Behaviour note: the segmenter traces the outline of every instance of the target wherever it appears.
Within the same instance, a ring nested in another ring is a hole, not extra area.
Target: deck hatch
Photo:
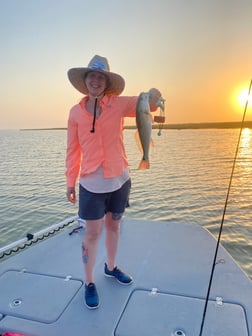
[[[0,276],[1,299],[0,302],[0,314],[12,316],[45,323],[51,323],[56,321],[59,317],[82,285],[81,281],[67,278],[65,279],[60,277],[44,275],[33,273],[10,270]]]
[[[183,331],[185,335],[199,335],[200,328],[204,305],[204,300],[196,298],[175,295],[144,290],[135,290],[132,294],[119,321],[115,331],[115,336],[152,336],[175,335],[177,330]],[[243,308],[240,305],[227,303],[223,299],[223,304],[213,301],[209,302],[204,328],[203,335],[242,336],[248,336],[246,320]]]

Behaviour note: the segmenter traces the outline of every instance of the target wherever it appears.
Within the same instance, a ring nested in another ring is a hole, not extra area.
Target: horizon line
[[[216,128],[221,129],[242,128],[241,127],[243,123],[243,127],[248,128],[252,128],[252,121],[244,121],[242,124],[242,121],[234,121],[230,122],[211,122],[189,123],[181,123],[161,124],[163,123],[157,124],[158,123],[153,124],[153,129],[159,129],[157,128],[168,129],[212,129]],[[47,128],[28,128],[18,129],[21,131],[44,130],[67,130],[67,127],[49,127]],[[137,129],[136,125],[127,125],[123,127],[125,128],[123,129]]]

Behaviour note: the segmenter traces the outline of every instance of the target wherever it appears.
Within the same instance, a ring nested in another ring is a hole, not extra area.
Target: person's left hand
[[[149,91],[150,95],[149,101],[150,109],[152,112],[157,110],[159,101],[162,96],[160,91],[159,90],[155,88],[151,88]]]

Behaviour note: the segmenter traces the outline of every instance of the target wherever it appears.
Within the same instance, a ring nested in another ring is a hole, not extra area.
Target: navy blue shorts
[[[94,193],[87,190],[80,185],[79,188],[79,217],[85,220],[95,220],[103,218],[107,212],[112,212],[112,218],[116,220],[121,219],[126,207],[130,206],[129,205],[129,197],[131,186],[131,178],[125,182],[121,188],[112,192],[104,193]]]

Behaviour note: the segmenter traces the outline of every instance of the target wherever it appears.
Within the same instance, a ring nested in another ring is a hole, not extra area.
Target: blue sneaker
[[[99,304],[99,297],[97,292],[96,287],[94,283],[89,283],[87,286],[85,283],[85,305],[90,309],[94,309],[98,308]]]
[[[116,278],[116,279],[120,284],[125,285],[129,285],[133,282],[133,278],[129,275],[123,272],[123,271],[116,267],[111,271],[108,268],[106,262],[105,264],[104,271],[104,275],[108,277],[112,277]]]

